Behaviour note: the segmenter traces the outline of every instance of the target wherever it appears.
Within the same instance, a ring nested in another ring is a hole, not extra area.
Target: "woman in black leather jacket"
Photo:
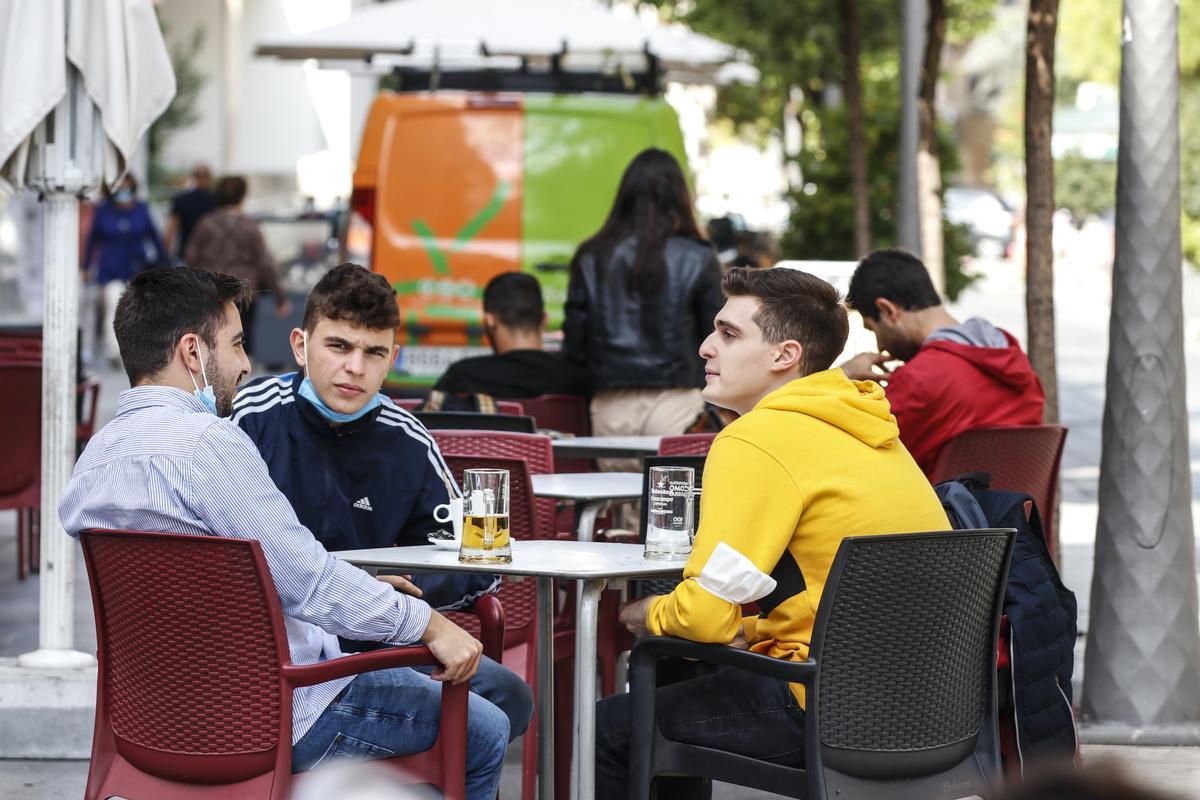
[[[697,352],[724,300],[720,287],[721,269],[715,254],[696,226],[691,195],[678,161],[664,150],[647,149],[634,158],[624,173],[613,205],[602,229],[580,246],[573,259],[564,322],[566,357],[590,371],[597,387],[590,406],[594,435],[670,435],[683,433],[702,412],[703,362]]]

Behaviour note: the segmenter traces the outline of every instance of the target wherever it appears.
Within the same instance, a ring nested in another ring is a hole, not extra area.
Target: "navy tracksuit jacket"
[[[258,379],[240,388],[235,399],[233,420],[256,444],[276,485],[290,501],[301,523],[330,551],[427,544],[427,532],[450,526],[434,521],[433,509],[459,491],[429,432],[414,417],[385,398],[382,406],[352,422],[333,427],[298,391],[303,378],[298,372]],[[416,574],[412,581],[422,589],[424,599],[439,610],[461,609],[498,586],[498,579],[487,574]]]

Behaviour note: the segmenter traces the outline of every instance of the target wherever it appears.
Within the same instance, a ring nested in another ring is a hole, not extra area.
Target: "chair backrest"
[[[581,396],[548,394],[532,398],[523,398],[518,401],[522,406],[525,414],[533,416],[538,429],[550,430],[582,436],[590,435],[590,421],[586,397]]]
[[[1041,515],[1043,530],[1051,553],[1055,552],[1054,512],[1057,500],[1059,469],[1068,428],[1060,425],[1043,425],[999,428],[984,428],[965,431],[949,441],[943,448],[933,471],[932,482],[937,483],[971,472],[985,472],[991,474],[991,488],[1025,492],[1032,497]]]
[[[423,403],[423,398],[404,398],[392,397],[392,402],[399,407],[410,412],[416,412]]]
[[[462,430],[485,431],[503,431],[532,434],[536,431],[534,417],[503,413],[495,414],[485,414],[470,412],[418,412],[413,415],[429,430]]]
[[[274,770],[279,747],[291,748],[291,691],[285,691],[281,667],[290,660],[278,602],[260,546],[256,541],[180,534],[88,530],[80,535],[94,602],[100,671],[96,736],[111,734],[121,755],[139,769],[173,781],[232,782]]]
[[[510,511],[510,529],[518,540],[523,538],[536,539],[546,538],[537,515],[528,463],[524,459],[516,458],[447,455],[443,452],[443,457],[460,486],[464,470],[472,468],[493,469],[505,469],[509,471]],[[536,581],[503,581],[497,595],[504,609],[505,627],[505,648],[524,640],[533,633],[532,624],[536,618]],[[460,623],[458,614],[453,619]],[[478,625],[470,624],[472,629]]]
[[[822,767],[845,775],[878,780],[916,777],[944,771],[975,753],[982,735],[994,748],[996,707],[995,650],[1014,531],[1008,529],[849,537],[842,542],[824,588],[813,632],[811,655],[819,664],[813,687],[817,703],[808,700],[810,743],[819,739]]]
[[[40,506],[41,446],[41,387],[42,371],[40,351],[36,361],[14,362],[0,361],[0,439],[4,444],[4,455],[0,460],[0,509],[21,508],[35,508]]]
[[[696,433],[673,436],[665,436],[661,439],[658,452],[659,456],[685,455],[706,456],[717,433]]]
[[[443,457],[456,456],[471,458],[511,458],[525,461],[530,475],[549,474],[555,471],[552,443],[549,437],[539,434],[497,431],[461,430],[434,430],[430,431]],[[542,498],[535,500],[536,522],[533,527],[542,536],[553,538],[555,531],[555,500]],[[458,478],[461,487],[461,474]]]

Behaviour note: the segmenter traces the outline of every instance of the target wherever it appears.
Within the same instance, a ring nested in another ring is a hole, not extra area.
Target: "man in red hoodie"
[[[861,314],[865,327],[875,334],[879,353],[861,353],[840,366],[851,380],[876,380],[886,384],[886,395],[899,426],[901,439],[927,476],[931,475],[944,444],[959,433],[972,428],[1034,425],[1043,423],[1044,394],[1039,381],[1014,336],[977,316],[960,323],[945,310],[921,260],[903,250],[889,249],[872,252],[858,264],[850,284],[846,303]],[[905,363],[893,371],[884,364],[897,360]]]

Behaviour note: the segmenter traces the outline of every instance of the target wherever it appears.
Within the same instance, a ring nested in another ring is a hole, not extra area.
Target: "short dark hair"
[[[922,261],[911,253],[897,248],[875,250],[860,261],[851,279],[846,304],[868,319],[879,320],[880,314],[875,301],[880,298],[886,299],[906,310],[917,310],[940,305],[942,302]]]
[[[330,269],[312,289],[307,299],[302,324],[304,331],[311,332],[321,319],[343,320],[374,330],[389,329],[396,331],[401,326],[396,292],[384,277],[353,263],[347,262]]]
[[[245,281],[228,275],[187,267],[149,269],[137,275],[124,291],[115,309],[114,329],[124,367],[132,385],[157,374],[168,365],[181,338],[188,334],[196,334],[211,348],[217,347],[216,332],[224,322],[227,304],[231,302],[243,309],[250,300],[250,291]]]
[[[222,177],[216,186],[216,202],[219,207],[235,206],[241,203],[247,194],[247,182],[243,177],[235,175]]]
[[[723,278],[722,287],[727,297],[753,296],[762,304],[752,319],[762,330],[764,340],[770,344],[795,339],[803,348],[800,374],[805,375],[828,369],[845,347],[849,332],[847,311],[836,289],[825,281],[811,274],[787,268],[734,268]]]
[[[529,274],[518,272],[506,272],[492,278],[485,287],[483,295],[483,310],[496,316],[503,325],[514,330],[537,331],[543,323],[544,315],[544,303],[540,285],[536,278]]]

